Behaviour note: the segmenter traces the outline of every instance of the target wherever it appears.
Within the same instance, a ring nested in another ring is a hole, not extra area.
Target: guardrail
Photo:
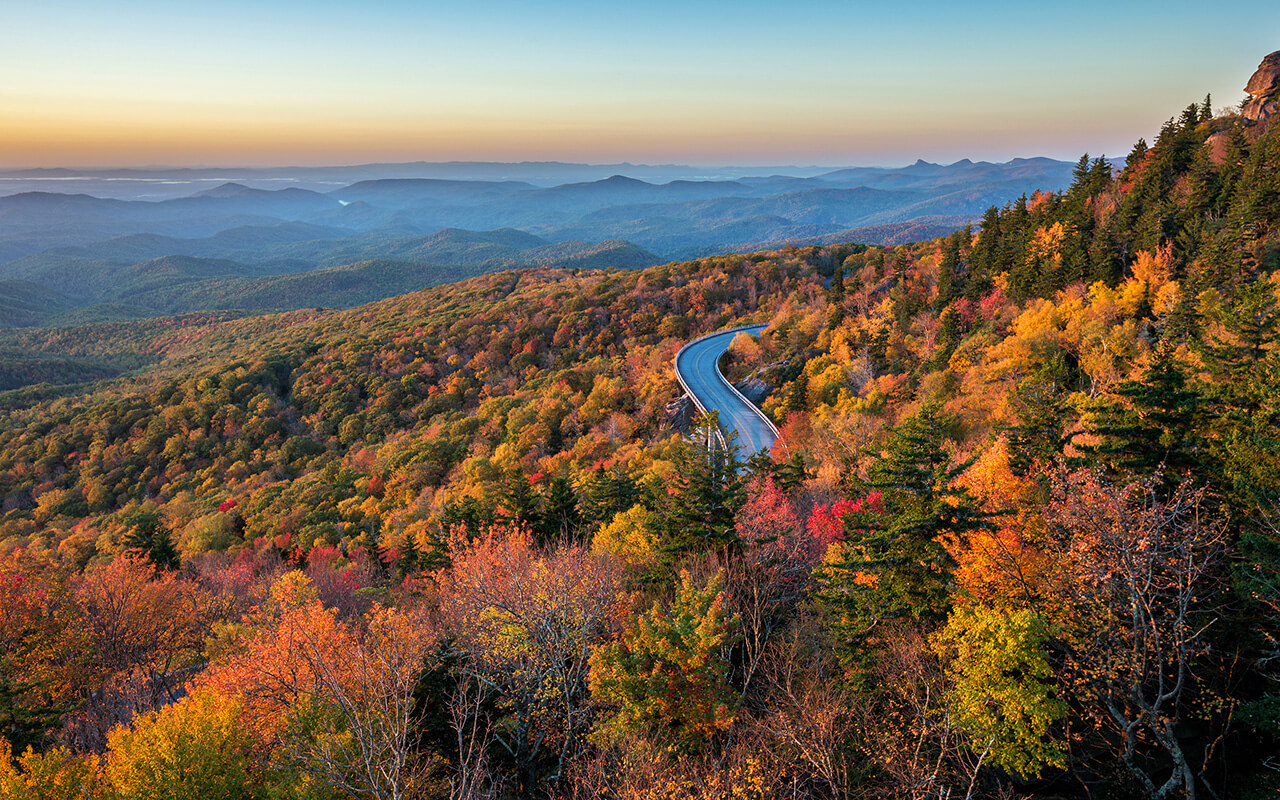
[[[673,360],[676,376],[686,395],[690,397],[696,406],[703,414],[707,414],[707,409],[692,391],[681,374],[679,366],[679,359],[686,349],[706,339],[732,332],[740,332],[762,330],[768,327],[768,323],[754,323],[746,325],[712,332],[689,341],[679,350]],[[715,370],[718,377],[729,389],[736,396],[767,425],[777,438],[781,437],[780,431],[768,416],[728,381],[720,370],[717,358]],[[722,433],[717,427],[717,435],[723,448],[728,446]]]

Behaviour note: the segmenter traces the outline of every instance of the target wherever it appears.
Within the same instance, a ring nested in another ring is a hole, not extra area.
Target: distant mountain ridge
[[[1070,183],[1073,164],[1035,157],[998,164],[963,160],[945,166],[921,160],[904,168],[801,169],[798,174],[720,175],[698,180],[691,169],[669,169],[679,176],[661,183],[642,179],[662,171],[647,167],[549,186],[515,178],[552,174],[581,177],[604,168],[585,165],[420,165],[419,173],[368,177],[321,191],[297,186],[266,188],[251,181],[225,180],[173,199],[128,199],[39,191],[0,196],[0,281],[11,281],[12,303],[0,295],[0,325],[31,325],[87,305],[111,305],[113,315],[217,308],[216,301],[238,309],[255,297],[274,308],[311,306],[307,286],[324,295],[324,305],[350,305],[324,286],[351,283],[351,298],[369,299],[380,291],[402,291],[491,270],[524,267],[644,267],[667,260],[786,244],[856,240],[879,245],[943,234],[1036,189],[1059,189]],[[29,285],[58,294],[43,315]],[[366,266],[324,279],[296,277],[351,265]],[[357,176],[361,168],[325,168],[314,175]],[[36,171],[27,177],[62,181],[75,175]],[[226,170],[188,170],[183,176],[226,177]],[[113,179],[162,174],[145,171],[118,171]],[[274,178],[301,173],[295,170],[261,171]],[[370,280],[368,291],[353,284],[355,274]]]

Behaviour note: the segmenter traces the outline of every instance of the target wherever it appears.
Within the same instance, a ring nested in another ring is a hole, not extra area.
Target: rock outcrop
[[[735,388],[754,405],[760,406],[763,402],[772,392],[772,387],[766,383],[757,378],[750,378],[735,384]]]
[[[1252,97],[1242,109],[1242,116],[1253,122],[1266,122],[1280,111],[1280,50],[1266,56],[1245,87],[1245,92]]]
[[[681,433],[687,433],[691,428],[693,420],[697,414],[696,406],[687,394],[667,402],[665,409],[665,422],[667,426]]]

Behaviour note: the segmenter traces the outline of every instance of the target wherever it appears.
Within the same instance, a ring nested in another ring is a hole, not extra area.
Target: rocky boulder
[[[1253,75],[1244,89],[1251,97],[1242,110],[1243,117],[1254,122],[1265,122],[1280,112],[1280,50],[1270,54],[1263,59],[1257,71]]]

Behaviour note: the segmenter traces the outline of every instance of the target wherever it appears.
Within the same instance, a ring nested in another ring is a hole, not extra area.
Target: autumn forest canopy
[[[345,310],[307,308],[269,316],[217,309],[139,320],[9,331],[0,344],[0,596],[0,798],[1085,798],[1265,798],[1280,790],[1280,125],[1265,114],[1213,110],[1208,99],[1188,105],[1119,163],[1082,155],[1065,190],[1028,193],[947,236],[899,245],[815,244],[618,270],[560,264],[487,274]],[[767,390],[761,405],[783,434],[771,453],[724,450],[681,402],[672,357],[693,336],[750,322],[768,325],[760,337],[738,336],[721,364],[728,378]]]

